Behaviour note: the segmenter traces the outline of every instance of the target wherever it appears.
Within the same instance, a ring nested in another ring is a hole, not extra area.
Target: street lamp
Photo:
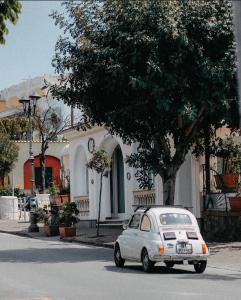
[[[42,97],[35,93],[30,95],[28,99],[21,98],[19,101],[23,106],[24,113],[28,116],[29,122],[29,153],[30,173],[30,225],[28,229],[29,232],[37,232],[39,231],[39,227],[37,225],[37,221],[36,216],[34,213],[34,207],[32,207],[32,203],[33,203],[35,198],[34,187],[34,181],[35,183],[34,174],[34,157],[32,147],[33,137],[32,118],[35,114],[37,101]]]

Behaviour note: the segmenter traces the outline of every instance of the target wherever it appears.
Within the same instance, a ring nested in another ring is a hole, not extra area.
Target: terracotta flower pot
[[[54,200],[57,206],[59,206],[66,203],[70,202],[70,195],[68,194],[64,194],[66,195],[58,195],[54,196]]]
[[[74,227],[59,227],[59,232],[61,237],[71,237],[76,236],[76,228]]]
[[[229,197],[229,200],[231,211],[241,211],[241,196],[237,196],[233,197]]]
[[[59,227],[55,225],[46,225],[45,223],[44,227],[44,231],[47,236],[55,236],[59,235]]]
[[[222,190],[226,190],[233,191],[236,189],[240,174],[238,173],[231,173],[229,174],[224,174],[214,175],[216,183],[217,188]]]

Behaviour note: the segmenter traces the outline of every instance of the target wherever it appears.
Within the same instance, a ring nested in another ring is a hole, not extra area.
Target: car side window
[[[140,221],[140,214],[137,214],[133,215],[133,216],[129,224],[129,228],[131,228],[138,229]]]
[[[147,215],[143,215],[142,219],[141,224],[140,230],[145,231],[150,231],[151,229],[151,223],[149,217]]]

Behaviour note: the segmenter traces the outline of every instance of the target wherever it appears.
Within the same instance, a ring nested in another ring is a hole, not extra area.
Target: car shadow
[[[179,269],[175,268],[168,268],[164,266],[155,266],[152,272],[150,273],[145,273],[142,268],[141,264],[139,265],[125,265],[125,267],[123,268],[117,268],[115,265],[111,266],[105,266],[106,270],[111,271],[109,272],[128,273],[140,273],[140,272],[147,275],[154,274],[191,274],[196,273],[188,270]]]
[[[206,273],[198,274],[194,271],[186,270],[182,269],[178,269],[178,267],[170,268],[168,268],[164,266],[155,266],[152,272],[150,273],[145,273],[143,270],[141,265],[127,265],[126,264],[124,268],[118,268],[114,265],[110,266],[111,265],[105,266],[106,270],[111,272],[122,273],[129,273],[138,274],[142,273],[144,277],[146,274],[147,276],[154,275],[165,275],[169,274],[176,275],[183,275],[181,276],[175,276],[176,279],[187,280],[203,280],[224,281],[228,281],[241,280],[241,273],[239,277],[237,274],[233,274],[231,273],[227,275],[214,274],[210,274]]]

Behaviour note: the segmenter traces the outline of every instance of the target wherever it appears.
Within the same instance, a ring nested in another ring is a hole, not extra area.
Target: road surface
[[[1,270],[0,291],[0,300],[81,300],[116,300],[123,299],[153,300],[158,299],[179,300],[198,299],[202,300],[213,299],[223,300],[232,299],[241,299],[241,272],[227,269],[208,267],[203,275],[194,273],[192,266],[178,266],[173,269],[168,269],[160,265],[156,267],[154,273],[150,274],[143,273],[140,264],[127,263],[125,269],[117,269],[112,262],[113,250],[77,244],[63,243],[58,240],[38,239],[33,239],[0,233],[0,266]]]

